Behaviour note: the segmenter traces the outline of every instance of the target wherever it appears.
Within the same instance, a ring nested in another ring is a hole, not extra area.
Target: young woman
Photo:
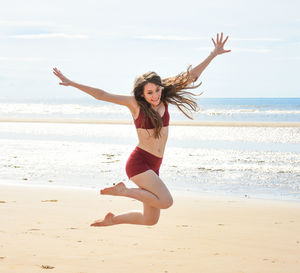
[[[228,37],[223,42],[223,32],[221,35],[217,34],[216,42],[212,37],[214,49],[204,61],[194,68],[189,67],[187,71],[174,77],[168,78],[162,80],[155,72],[149,72],[142,75],[137,78],[134,86],[133,96],[115,95],[99,89],[83,85],[72,81],[67,78],[55,67],[53,73],[61,80],[60,85],[75,87],[87,93],[97,99],[125,106],[129,109],[133,117],[137,132],[138,138],[138,144],[127,161],[126,166],[126,172],[130,180],[136,184],[139,188],[127,188],[123,182],[121,182],[112,187],[103,189],[99,192],[104,195],[108,195],[123,196],[133,198],[142,202],[144,208],[143,212],[129,212],[119,215],[115,215],[110,212],[102,219],[96,221],[90,226],[106,226],[120,224],[128,224],[153,225],[157,223],[160,215],[160,209],[167,209],[172,205],[173,201],[171,194],[159,176],[159,171],[163,156],[166,143],[168,136],[169,116],[168,107],[169,103],[176,105],[186,116],[190,117],[191,111],[197,111],[197,104],[194,99],[194,94],[184,90],[198,87],[200,84],[191,87],[190,84],[196,81],[203,71],[216,56],[231,51],[223,49]]]

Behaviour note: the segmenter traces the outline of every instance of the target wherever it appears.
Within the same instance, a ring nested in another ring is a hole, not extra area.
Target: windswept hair
[[[149,117],[154,127],[154,134],[155,138],[160,138],[160,131],[163,125],[162,119],[160,116],[143,97],[144,91],[144,86],[148,83],[153,83],[158,85],[163,88],[161,97],[161,101],[165,103],[169,103],[177,106],[178,109],[186,116],[193,120],[192,113],[199,110],[196,100],[195,96],[199,96],[203,93],[197,94],[185,90],[198,88],[202,83],[202,82],[196,85],[190,85],[198,79],[192,78],[191,71],[191,66],[189,66],[186,72],[181,73],[176,76],[162,79],[154,72],[148,72],[138,77],[137,78],[134,85],[133,93],[137,102],[140,107],[140,111],[143,111],[145,117]]]

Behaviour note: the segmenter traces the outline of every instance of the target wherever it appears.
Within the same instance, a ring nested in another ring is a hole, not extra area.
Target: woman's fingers
[[[53,68],[53,72],[57,77],[59,74],[59,72],[57,68]]]
[[[230,36],[227,36],[222,44],[222,46],[224,46],[229,37]]]
[[[223,42],[223,33],[222,31],[220,37],[218,32],[217,37],[217,44],[213,39],[212,37],[212,39],[215,46],[219,45],[223,47],[227,41],[229,37],[230,36],[226,36],[225,40]]]
[[[69,80],[62,74],[60,70],[59,71],[56,67],[54,68],[53,69],[53,74],[58,77],[58,78],[62,81],[58,84],[66,86],[69,84]]]
[[[212,37],[212,40],[214,44],[214,46],[216,46],[222,43],[223,35],[223,34],[222,32],[220,37],[219,38],[219,33],[217,33],[216,43],[215,41]]]
[[[212,37],[212,40],[214,44],[215,47],[216,45],[216,43]]]
[[[56,75],[62,75],[61,71],[56,68],[53,68],[53,73]]]
[[[61,71],[56,68],[54,68],[53,71],[54,74],[62,80],[66,78],[61,72]]]
[[[217,45],[215,44],[220,44],[224,46],[224,45],[228,39],[230,37],[228,36],[226,37],[224,41],[223,40],[223,32],[221,32],[220,36],[218,32],[217,35],[217,41],[216,43],[212,37],[212,39],[215,46]]]

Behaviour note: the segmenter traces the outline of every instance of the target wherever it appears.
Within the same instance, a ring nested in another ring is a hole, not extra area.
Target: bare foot
[[[112,187],[110,187],[100,190],[100,194],[106,195],[110,195],[123,196],[125,195],[126,187],[124,183],[123,182],[119,182],[118,184]]]
[[[114,225],[113,219],[114,215],[113,213],[108,213],[105,217],[104,219],[100,219],[95,221],[95,222],[90,225],[91,226],[107,226]]]

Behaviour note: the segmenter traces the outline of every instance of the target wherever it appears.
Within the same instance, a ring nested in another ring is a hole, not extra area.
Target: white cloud
[[[181,41],[198,40],[206,40],[209,38],[205,37],[188,36],[184,36],[168,35],[148,35],[144,36],[137,36],[134,38],[149,40],[153,40],[170,41]]]
[[[233,52],[243,52],[260,53],[267,53],[271,51],[270,49],[262,48],[238,48],[234,47],[236,48],[229,47],[231,48],[227,48],[229,49]],[[205,51],[212,50],[212,48],[210,47],[197,47],[196,49],[201,51]],[[225,49],[227,49],[226,47]]]
[[[282,39],[278,38],[277,38],[261,37],[259,38],[229,38],[233,41],[266,41],[270,42],[275,41],[273,42],[282,41]]]
[[[212,48],[213,47],[197,47],[196,49],[200,51],[206,51],[210,50],[211,52]]]
[[[10,57],[0,56],[0,61],[43,61],[46,59],[42,58],[26,57]]]
[[[265,48],[229,48],[234,52],[244,52],[259,53],[268,53],[272,50]]]
[[[29,34],[17,35],[13,35],[9,36],[10,38],[19,39],[51,39],[55,38],[74,39],[87,39],[88,37],[87,35],[75,34],[56,33],[46,33],[44,34]]]
[[[36,21],[20,21],[4,20],[0,20],[0,26],[4,26],[9,27],[9,26],[16,27],[39,27],[52,26],[56,25],[52,22]]]
[[[168,35],[147,35],[145,36],[136,36],[135,38],[148,40],[152,40],[171,41],[184,41],[203,40],[210,40],[212,37],[207,37],[188,36]],[[231,37],[229,34],[229,39],[233,41],[266,41],[271,42],[280,41],[283,39],[277,38],[264,37],[244,38],[237,38]],[[224,35],[224,39],[226,36],[228,35]],[[214,38],[216,38],[217,37],[213,37]]]
[[[49,59],[50,58],[31,57],[14,57],[0,56],[0,61],[7,61],[24,62],[40,62],[49,61],[53,61],[53,58]],[[69,59],[61,59],[60,57],[59,61],[69,61]]]

